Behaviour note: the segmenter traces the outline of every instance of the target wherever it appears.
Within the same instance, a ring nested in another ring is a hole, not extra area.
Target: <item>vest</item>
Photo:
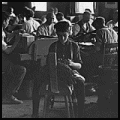
[[[81,21],[83,20],[79,21],[77,24],[80,26],[80,30],[78,34],[77,35],[77,36],[81,34],[88,33],[89,31],[90,24],[88,22],[87,24],[87,28],[85,30],[83,26],[85,24]]]

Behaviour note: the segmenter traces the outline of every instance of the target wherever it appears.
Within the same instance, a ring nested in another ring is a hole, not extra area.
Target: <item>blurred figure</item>
[[[116,30],[113,28],[118,28],[118,14],[118,10],[116,10],[113,15],[113,20],[108,21],[106,25],[110,28],[114,29],[114,30],[118,32],[118,29]]]
[[[48,13],[46,17],[47,21],[43,24],[39,26],[37,30],[37,34],[35,35],[39,36],[41,35],[48,36],[56,36],[56,34],[54,28],[55,23],[54,22],[54,14],[52,13]]]
[[[54,23],[57,23],[58,22],[56,16],[58,10],[59,9],[55,8],[56,9],[52,8],[48,11],[53,14],[54,18]]]
[[[83,19],[77,22],[73,27],[73,36],[78,36],[83,35],[87,33],[91,32],[95,30],[95,28],[90,24],[91,14],[91,13],[87,11],[83,13]]]
[[[19,19],[16,15],[16,17],[13,17],[10,21],[10,23],[7,28],[7,31],[11,33],[12,32],[16,30],[18,30],[22,29],[22,25],[19,24]]]
[[[58,12],[58,8],[55,7],[54,9],[54,13],[56,16]]]
[[[86,8],[85,11],[86,12],[90,12],[91,14],[91,18],[89,22],[91,24],[92,24],[94,20],[94,16],[92,15],[92,11],[90,9]]]
[[[92,11],[90,9],[86,8],[85,11],[86,12],[90,12],[92,15]]]
[[[19,104],[24,103],[20,100],[19,100],[13,96],[16,92],[17,93],[25,76],[26,72],[26,68],[23,67],[12,62],[12,59],[10,57],[14,50],[18,44],[20,40],[20,38],[15,40],[14,44],[9,46],[5,41],[6,41],[7,37],[5,30],[5,29],[8,25],[9,24],[10,16],[4,12],[2,12],[2,72],[5,72],[5,78],[3,82],[2,80],[3,85],[7,88],[5,88],[5,93],[7,93],[3,96],[2,101],[3,104]],[[16,35],[19,35],[19,32],[16,32]],[[16,56],[14,56],[15,58],[16,60]]]
[[[104,48],[104,44],[109,43],[117,43],[118,41],[118,36],[116,32],[112,29],[111,29],[106,26],[105,25],[105,18],[101,17],[97,17],[93,23],[92,25],[96,28],[96,40],[95,47],[98,55],[97,60],[98,61],[99,61],[101,66],[102,62],[102,57]]]
[[[41,18],[41,24],[43,24],[47,21],[46,16],[47,15],[43,15]]]
[[[8,11],[7,11],[10,17],[16,17],[16,15],[14,13],[14,9],[12,7],[8,8]]]
[[[37,31],[38,28],[40,25],[39,22],[37,22],[36,20],[35,21],[33,17],[34,17],[34,13],[33,10],[30,9],[30,8],[28,8],[27,7],[24,9],[24,18],[26,18],[24,19],[26,21],[23,24],[22,29],[25,30],[26,33],[30,33],[30,34]],[[25,19],[26,19],[26,20]]]
[[[70,35],[72,35],[72,24],[69,20],[65,18],[63,13],[62,12],[58,12],[56,15],[56,17],[58,21],[59,22],[64,21],[68,22],[71,29],[70,31],[71,31]]]
[[[63,13],[62,12],[58,12],[56,15],[56,17],[59,23],[59,21],[65,21],[69,23],[71,27],[72,25],[72,24],[69,20],[65,18]]]
[[[36,9],[35,5],[33,8],[32,6],[32,10],[35,12]]]

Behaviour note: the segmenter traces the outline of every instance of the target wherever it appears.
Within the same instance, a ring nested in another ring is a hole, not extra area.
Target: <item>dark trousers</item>
[[[6,85],[7,91],[6,89],[7,94],[5,94],[9,96],[12,95],[19,90],[21,84],[25,76],[26,72],[26,68],[22,66],[11,64],[10,69],[7,71],[5,73],[3,83],[5,87]]]
[[[33,115],[36,115],[34,116],[38,115],[39,103],[39,89],[43,82],[48,81],[49,83],[49,71],[47,66],[46,66],[42,68],[38,71],[36,71],[34,82],[33,90],[32,94],[32,98],[33,102],[32,100],[33,104],[32,102],[33,106]],[[78,101],[78,109],[77,107],[78,111],[78,116],[79,118],[83,116],[84,108],[84,101],[85,95],[84,82],[80,80],[82,79],[77,78],[72,78],[75,79],[76,83],[74,85],[74,92],[76,97]]]

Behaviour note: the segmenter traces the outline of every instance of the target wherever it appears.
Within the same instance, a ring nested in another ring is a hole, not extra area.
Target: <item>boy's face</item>
[[[60,41],[63,45],[66,41],[67,42],[69,34],[68,32],[57,32],[59,42]]]

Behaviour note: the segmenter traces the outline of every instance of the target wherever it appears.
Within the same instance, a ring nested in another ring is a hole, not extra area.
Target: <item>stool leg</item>
[[[75,118],[78,118],[78,108],[77,99],[75,94],[74,94],[71,96],[73,104],[74,114]]]
[[[34,118],[38,118],[39,114],[39,105],[41,96],[40,98],[40,96],[38,97],[33,99],[33,102],[32,100],[33,103],[32,102],[33,107],[32,117]]]
[[[69,98],[70,107],[70,111],[72,112],[70,112],[71,118],[75,118],[74,112],[73,103],[71,96],[67,97]]]
[[[46,95],[45,94],[44,102],[43,115],[44,118],[46,118],[46,116],[49,110],[49,105],[50,97],[52,96]]]
[[[65,106],[67,113],[69,119],[70,117],[70,112],[69,105],[69,101],[68,96],[64,96],[65,100]]]

